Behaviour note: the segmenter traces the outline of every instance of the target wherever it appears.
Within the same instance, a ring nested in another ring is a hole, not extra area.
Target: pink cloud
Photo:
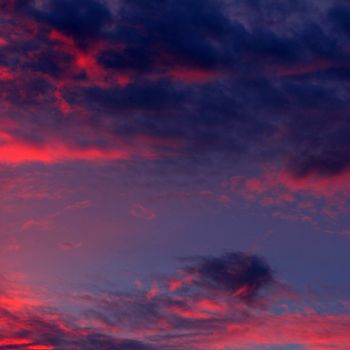
[[[60,248],[65,251],[70,251],[80,249],[82,246],[82,242],[65,242],[61,244],[60,243]]]
[[[64,208],[67,210],[73,210],[86,209],[92,206],[92,202],[89,200],[85,200],[77,202],[76,202],[69,205]]]
[[[255,177],[251,177],[235,176],[224,182],[224,186],[230,189],[231,193],[239,196],[250,203],[255,203],[263,207],[273,209],[272,215],[287,220],[309,222],[314,222],[315,215],[323,215],[331,219],[335,219],[338,215],[345,214],[348,208],[347,202],[350,191],[350,173],[346,172],[332,177],[323,177],[315,175],[311,175],[303,178],[297,178],[285,171],[279,170],[275,168],[266,168],[261,174]]]
[[[145,207],[140,204],[135,204],[129,212],[130,215],[134,217],[140,219],[149,220],[154,220],[156,217],[156,215],[152,210]]]
[[[53,225],[52,219],[54,218],[48,217],[47,218],[37,219],[30,219],[24,222],[21,226],[21,230],[24,231],[35,229],[36,230],[48,230],[52,228],[52,223]]]
[[[248,304],[241,299],[239,295],[221,294],[213,290],[200,287],[196,284],[188,285],[183,290],[181,285],[169,294],[168,283],[169,279],[154,281],[150,290],[143,290],[143,284],[139,280],[137,290],[126,293],[76,294],[74,299],[87,307],[88,311],[75,316],[62,312],[49,305],[54,302],[44,294],[36,293],[17,282],[2,281],[2,294],[0,298],[0,330],[3,335],[0,341],[0,347],[14,347],[22,350],[45,349],[59,349],[63,344],[73,350],[88,349],[92,340],[101,347],[106,346],[124,347],[142,345],[151,350],[159,348],[165,349],[193,349],[222,350],[233,346],[238,349],[245,350],[253,347],[298,345],[307,350],[344,350],[350,347],[350,316],[346,313],[319,313],[312,309],[300,311],[291,311],[295,309],[302,310],[299,303],[301,295],[296,299],[278,290],[264,297],[265,304]],[[128,334],[128,340],[118,337],[122,334]],[[284,308],[287,297],[289,306]],[[239,290],[236,294],[245,293]]]

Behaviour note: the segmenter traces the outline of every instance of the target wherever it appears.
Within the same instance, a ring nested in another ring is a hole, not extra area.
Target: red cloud
[[[14,79],[14,75],[8,68],[4,67],[1,67],[0,65],[0,81],[5,81]]]
[[[268,207],[273,208],[273,216],[295,221],[304,221],[313,222],[315,214],[320,214],[325,215],[330,218],[334,218],[338,215],[347,212],[348,208],[348,196],[350,193],[350,173],[346,172],[332,177],[323,177],[315,175],[311,175],[301,178],[297,178],[285,171],[274,168],[267,168],[260,176],[252,177],[235,176],[229,180],[224,182],[224,185],[229,188],[231,192],[240,196],[247,201],[252,203],[256,203],[264,207]]]
[[[297,299],[289,298],[287,294],[280,295],[280,290],[266,298],[263,308],[256,304],[247,304],[231,294],[220,295],[217,291],[200,287],[196,285],[189,285],[184,289],[175,289],[169,295],[167,279],[155,281],[151,291],[143,291],[140,283],[138,290],[127,294],[115,292],[98,295],[88,294],[78,297],[81,304],[82,300],[89,309],[80,316],[75,316],[50,308],[46,297],[15,284],[11,284],[3,281],[0,303],[0,331],[2,335],[0,347],[5,349],[14,348],[22,350],[44,350],[65,348],[74,350],[103,348],[144,349],[191,349],[222,350],[233,346],[243,350],[253,347],[298,345],[308,350],[344,350],[350,347],[350,316],[346,313],[320,313],[313,311],[293,312],[283,307],[287,297],[291,309],[298,306],[301,296]],[[119,334],[128,334],[128,339],[120,339]]]
[[[126,150],[109,149],[105,150],[94,147],[86,148],[75,148],[58,141],[54,141],[41,146],[32,145],[15,139],[9,134],[2,133],[0,136],[3,142],[0,146],[0,162],[10,164],[19,164],[27,162],[38,162],[50,164],[63,161],[76,160],[91,160],[100,161],[128,159],[130,156]]]

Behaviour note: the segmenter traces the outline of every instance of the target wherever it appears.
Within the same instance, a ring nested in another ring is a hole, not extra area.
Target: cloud
[[[333,220],[338,217],[348,215],[348,200],[350,191],[349,180],[349,172],[344,172],[340,174],[327,177],[316,172],[303,177],[297,176],[290,172],[267,166],[256,176],[234,176],[230,179],[224,182],[224,187],[229,189],[233,200],[234,196],[238,196],[249,203],[257,204],[272,211],[272,216],[292,221],[308,222],[314,224],[320,223],[320,219],[329,219]]]
[[[60,243],[60,248],[65,251],[70,251],[80,249],[82,247],[82,243],[80,242],[65,242],[61,244]]]
[[[336,349],[347,348],[350,340],[346,331],[350,321],[346,313],[335,314],[319,313],[313,310],[305,311],[298,311],[303,303],[303,295],[292,293],[272,276],[272,270],[263,258],[243,253],[230,252],[218,257],[206,257],[183,259],[184,266],[178,271],[177,276],[163,276],[152,282],[151,289],[143,288],[144,283],[139,283],[138,289],[134,294],[112,291],[93,294],[88,293],[78,296],[79,300],[93,306],[86,314],[88,320],[101,323],[103,328],[111,332],[122,329],[148,340],[148,344],[166,349],[221,349],[233,347],[244,350],[254,347],[271,346],[282,347],[294,344],[308,350],[325,349],[330,344]],[[263,295],[259,292],[269,286],[267,294]]]
[[[136,218],[147,220],[153,220],[156,218],[156,214],[150,209],[146,208],[140,204],[135,204],[130,211],[130,215]]]
[[[225,165],[238,158],[250,159],[255,162],[265,158],[288,169],[296,178],[314,174],[329,177],[346,172],[349,168],[347,111],[349,106],[344,84],[349,74],[346,23],[347,5],[288,2],[284,3],[236,0],[232,3],[218,0],[164,1],[145,4],[142,0],[122,1],[113,9],[107,1],[61,1],[51,0],[42,2],[22,1],[1,2],[3,30],[0,51],[0,96],[1,104],[0,161],[18,166],[30,162],[51,164],[70,161],[172,160],[195,159],[207,160],[218,154],[226,159]],[[16,13],[16,20],[8,13]]]
[[[86,46],[100,36],[103,29],[112,19],[111,14],[107,6],[100,2],[95,0],[78,0],[74,1],[70,0],[50,0],[48,3],[48,11],[34,11],[35,16],[38,20],[48,24],[52,27],[75,39],[79,46]]]
[[[66,349],[88,349],[105,348],[111,349],[120,348],[134,350],[143,350],[150,349],[147,345],[138,340],[126,339],[121,338],[104,334],[101,330],[87,327],[80,327],[76,322],[72,316],[63,313],[49,305],[44,296],[33,291],[25,288],[18,283],[13,283],[6,279],[2,279],[2,291],[0,299],[0,331],[2,335],[0,342],[0,349],[41,350]]]
[[[21,230],[24,231],[36,229],[39,230],[50,230],[48,229],[52,228],[52,217],[47,217],[49,218],[37,219],[30,219],[24,222],[21,226]]]
[[[39,350],[46,349],[123,349],[127,350],[190,349],[222,349],[233,346],[243,350],[255,347],[282,347],[294,344],[309,350],[329,349],[329,344],[336,350],[346,349],[350,344],[348,331],[350,320],[346,310],[335,313],[318,312],[311,309],[302,312],[303,298],[302,294],[295,298],[281,283],[274,279],[274,288],[269,289],[269,293],[262,296],[257,292],[272,282],[271,269],[263,259],[253,255],[232,252],[216,257],[203,257],[181,260],[184,265],[176,276],[184,282],[179,288],[168,290],[169,278],[175,279],[175,275],[161,276],[154,282],[151,290],[158,289],[149,298],[149,289],[141,284],[137,290],[125,292],[106,290],[98,292],[75,293],[69,301],[61,295],[57,299],[47,298],[43,292],[38,293],[3,277],[1,281],[0,314],[1,349]],[[250,285],[253,291],[248,298],[263,299],[264,303],[247,303],[247,295],[232,292],[242,285]],[[68,310],[71,302],[82,311],[71,314]],[[67,307],[65,312],[53,305],[62,305],[63,301]]]
[[[271,167],[258,176],[233,177],[225,183],[231,192],[218,197],[214,191],[185,190],[168,194],[170,198],[206,198],[227,203],[236,195],[270,209],[274,217],[311,222],[320,214],[333,218],[340,213],[348,213],[350,155],[349,110],[349,5],[346,1],[202,0],[42,0],[0,0],[0,163],[10,165],[6,169],[27,171],[27,163],[39,163],[49,168],[58,163],[89,162],[95,165],[107,162],[137,163],[148,169],[156,162],[164,172],[178,168],[167,166],[186,163],[188,173],[202,163],[211,171],[227,175],[241,161],[256,168],[269,162]],[[271,266],[261,257],[248,253],[230,252],[223,255],[183,259],[178,272],[139,283],[136,291],[101,290],[73,296],[72,310],[80,309],[85,302],[83,311],[70,314],[68,302],[63,311],[53,303],[21,286],[9,286],[1,279],[0,312],[0,349],[41,350],[120,349],[129,350],[220,350],[225,348],[282,347],[293,344],[309,350],[342,350],[350,347],[348,310],[326,311],[305,311],[303,303],[290,297]],[[40,174],[39,185],[30,178],[18,179],[6,173],[0,189],[6,204],[19,200],[59,200],[65,192],[56,185],[64,178],[57,176],[47,185]],[[64,205],[47,216],[32,215],[23,220],[22,230],[48,230],[65,211],[89,208],[89,200]],[[143,220],[154,220],[158,214],[141,204],[130,207],[130,216]],[[67,241],[58,246],[67,251],[80,248],[81,242]],[[21,247],[14,240],[9,249],[17,250]]]
[[[191,266],[185,268],[186,272],[193,276],[192,282],[209,289],[227,292],[243,300],[248,301],[253,299],[259,294],[261,289],[272,284],[274,280],[272,270],[264,260],[256,256],[240,253],[228,253],[220,257],[215,257],[197,258],[198,262]]]
[[[96,294],[84,294],[79,297],[79,300],[95,306],[87,312],[88,318],[102,322],[107,329],[128,329],[137,334],[148,335],[152,337],[165,337],[169,333],[174,333],[174,337],[181,337],[186,330],[196,338],[196,333],[200,334],[207,329],[221,327],[225,325],[230,314],[235,314],[237,319],[246,322],[252,312],[261,309],[268,301],[270,292],[279,288],[270,267],[262,258],[252,255],[232,252],[216,257],[203,257],[183,259],[184,266],[179,269],[177,276],[162,276],[153,281],[148,289],[145,283],[138,283],[138,289],[135,293],[111,292]],[[170,340],[163,339],[165,348],[171,344]]]
[[[344,2],[343,5],[340,1],[339,4],[336,4],[328,10],[328,15],[333,24],[339,29],[346,35],[349,37],[350,35],[350,28],[349,24],[350,14],[350,6]]]
[[[92,201],[88,200],[84,200],[80,201],[70,204],[65,207],[65,210],[77,210],[90,208],[93,204]]]

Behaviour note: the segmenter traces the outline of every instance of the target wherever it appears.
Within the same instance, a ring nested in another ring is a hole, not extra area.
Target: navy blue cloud
[[[313,2],[291,1],[257,1],[184,0],[144,1],[140,0],[120,1],[116,10],[112,11],[107,2],[94,0],[49,0],[40,8],[32,1],[1,2],[2,9],[16,11],[17,21],[7,14],[3,19],[7,26],[23,30],[22,36],[16,41],[0,47],[0,64],[14,75],[12,80],[0,80],[0,97],[2,102],[13,106],[12,114],[26,130],[11,130],[16,137],[45,142],[45,135],[55,133],[67,144],[92,145],[104,150],[112,146],[114,141],[122,140],[123,144],[140,142],[140,134],[148,140],[156,137],[158,144],[153,146],[160,155],[173,155],[176,146],[178,156],[205,160],[208,155],[219,154],[230,162],[232,158],[252,156],[260,161],[276,161],[286,165],[295,176],[314,174],[330,176],[346,171],[350,165],[347,137],[349,101],[345,85],[349,80],[349,32],[348,23],[349,7],[344,1],[334,1],[322,7]],[[86,110],[90,113],[85,119],[75,118],[66,119],[58,107],[57,92],[75,110]],[[66,40],[73,40],[74,44],[64,44],[57,38],[50,37],[52,30],[63,34]],[[95,136],[90,138],[80,135],[74,141],[74,132],[83,128]],[[78,65],[78,54],[89,57],[85,68]],[[128,76],[125,84],[118,84],[117,77],[121,74]],[[159,140],[174,140],[174,146],[164,146]],[[29,21],[35,21],[37,29],[25,28]],[[28,107],[37,108],[29,116]],[[17,26],[24,17],[23,28]],[[48,122],[46,110],[51,110]]]
[[[328,15],[331,21],[336,27],[337,29],[342,31],[346,36],[350,37],[350,7],[348,4],[344,3],[338,3],[340,4],[336,5],[329,9]]]
[[[72,36],[80,46],[85,46],[92,42],[101,34],[105,27],[112,19],[109,9],[102,3],[96,0],[49,0],[48,11],[34,11],[35,17],[39,20],[44,22],[68,35]]]
[[[232,252],[219,257],[206,257],[198,258],[194,264],[184,268],[187,272],[194,276],[194,281],[201,287],[227,292],[233,294],[237,293],[238,297],[248,302],[258,296],[262,289],[270,285],[274,282],[273,272],[269,265],[261,258],[257,256],[241,253]]]

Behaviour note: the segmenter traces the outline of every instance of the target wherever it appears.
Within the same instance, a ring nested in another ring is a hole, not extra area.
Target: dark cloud
[[[3,115],[16,121],[16,125],[6,130],[7,140],[20,141],[40,140],[44,145],[54,141],[68,148],[98,151],[98,158],[119,159],[120,151],[125,158],[207,159],[214,154],[227,159],[226,164],[239,157],[285,164],[295,176],[318,174],[324,176],[335,175],[348,169],[347,143],[342,136],[347,128],[349,106],[346,85],[348,81],[349,60],[347,26],[348,4],[340,2],[318,6],[316,2],[288,1],[283,2],[199,0],[121,1],[113,11],[106,1],[51,0],[38,3],[27,1],[1,2],[2,6],[21,14],[15,22],[13,16],[3,15],[4,33],[0,46],[0,97],[5,109]]]
[[[299,152],[291,160],[290,165],[292,173],[299,177],[310,175],[333,176],[348,170],[350,166],[350,130],[347,126],[342,129],[323,130],[323,133],[310,135],[308,139],[303,142],[302,146],[299,146]]]
[[[237,318],[245,319],[249,315],[238,308],[260,308],[262,302],[269,299],[267,291],[272,292],[277,285],[273,275],[273,271],[263,258],[254,255],[231,252],[218,257],[206,257],[183,259],[188,264],[180,270],[179,276],[163,276],[154,280],[150,290],[140,290],[133,293],[107,292],[108,298],[104,293],[100,295],[81,296],[83,300],[95,306],[86,313],[87,318],[96,319],[110,327],[124,327],[136,330],[152,330],[160,321],[172,328],[183,329],[191,328],[195,331],[220,326],[217,321],[221,314],[229,312],[233,307]],[[171,288],[171,281],[177,281],[176,288]]]
[[[323,30],[323,26],[311,19],[305,22],[298,31],[292,33],[275,30],[273,26],[258,22],[251,28],[247,27],[244,22],[230,15],[231,8],[228,4],[218,0],[206,0],[176,1],[168,0],[161,2],[152,2],[146,5],[141,1],[135,0],[121,3],[118,18],[120,22],[111,36],[116,43],[126,43],[125,48],[116,50],[109,49],[101,53],[99,60],[106,68],[135,70],[139,72],[170,70],[179,67],[190,69],[231,72],[238,71],[245,75],[257,73],[261,74],[266,65],[277,64],[289,65],[305,63],[312,58],[316,59],[320,57],[334,57],[341,52],[333,37],[328,37]],[[259,2],[251,2],[251,6],[269,12],[268,8],[288,14],[292,12],[301,13],[305,8],[299,4],[286,4],[271,2],[263,5]],[[249,17],[249,9],[244,11]],[[236,5],[232,4],[233,11]]]
[[[6,13],[11,13],[23,11],[28,9],[33,2],[33,0],[0,0],[0,10],[5,12]]]
[[[168,112],[172,106],[184,104],[186,101],[186,91],[181,89],[177,89],[166,81],[160,81],[154,82],[146,81],[142,81],[123,88],[114,88],[110,89],[96,88],[87,89],[85,92],[85,96],[88,102],[89,100],[98,110],[116,111],[135,110],[144,113],[151,112],[164,111]]]
[[[151,60],[154,66],[165,64],[182,65],[205,69],[211,69],[216,67],[220,58],[221,42],[222,38],[227,36],[231,26],[230,22],[224,14],[223,7],[220,2],[191,0],[186,2],[169,0],[160,2],[156,1],[145,2],[136,0],[122,2],[118,16],[121,22],[118,26],[114,35],[115,39],[128,43],[125,50],[126,58],[121,57],[121,62],[129,62],[134,63],[138,56],[143,59],[146,55],[145,65]],[[105,60],[102,54],[101,59],[110,66],[118,67],[119,56],[115,55],[114,59]],[[217,41],[220,47],[216,48],[212,41]]]
[[[272,271],[268,264],[261,258],[257,256],[241,253],[228,253],[220,257],[207,257],[199,258],[197,263],[184,269],[193,276],[195,282],[202,287],[226,292],[236,295],[243,300],[251,300],[258,296],[260,292],[263,288],[272,284],[274,280]]]
[[[48,11],[35,11],[34,13],[36,18],[41,21],[48,24],[54,28],[74,38],[79,46],[85,46],[93,42],[100,35],[112,18],[109,9],[102,2],[95,0],[49,0]]]
[[[29,62],[25,62],[23,65],[23,69],[29,70],[35,73],[39,73],[46,74],[53,77],[57,79],[63,76],[67,70],[72,64],[73,60],[72,56],[67,53],[61,52],[39,52],[38,55]]]
[[[328,15],[333,24],[335,25],[337,29],[342,31],[346,36],[350,37],[350,7],[349,5],[344,3],[342,5],[341,3],[334,6],[329,9]]]

